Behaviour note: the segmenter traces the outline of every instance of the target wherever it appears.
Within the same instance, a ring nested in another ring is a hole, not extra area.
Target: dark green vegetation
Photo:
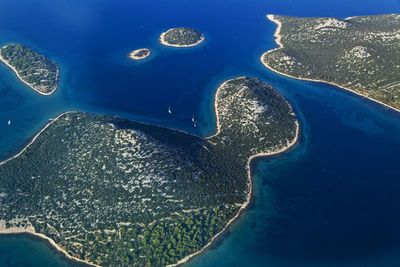
[[[248,158],[253,154],[277,151],[295,140],[297,123],[287,102],[270,86],[258,80],[250,78],[239,78],[229,81],[219,88],[217,95],[218,111],[221,130],[218,135],[205,139],[174,130],[144,124],[110,116],[94,115],[78,112],[67,113],[51,123],[21,155],[0,166],[0,220],[7,220],[10,226],[34,226],[36,232],[45,234],[75,257],[105,266],[130,265],[149,265],[156,266],[172,264],[204,247],[238,212],[247,199],[250,187],[246,169]]]
[[[174,46],[192,46],[196,45],[201,42],[204,38],[204,37],[200,31],[196,30],[197,29],[178,27],[180,28],[174,28],[167,31],[167,32],[163,34],[162,39],[167,45]]]
[[[55,63],[49,60],[44,56],[30,49],[19,44],[9,44],[0,49],[1,57],[16,70],[20,78],[34,89],[43,94],[50,94],[56,90],[57,84],[58,69]]]
[[[300,18],[280,16],[273,17],[282,23],[280,32],[283,48],[270,51],[262,56],[262,61],[274,70],[299,78],[315,79],[330,82],[349,89],[400,110],[400,15],[394,14],[393,15],[363,16],[342,20],[334,18]]]

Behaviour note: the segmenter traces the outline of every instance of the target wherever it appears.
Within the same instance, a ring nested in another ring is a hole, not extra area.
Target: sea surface
[[[217,86],[227,79],[245,75],[256,77],[271,84],[288,99],[293,106],[301,122],[301,138],[293,149],[275,157],[255,160],[252,165],[255,190],[252,204],[239,220],[234,223],[228,232],[204,253],[189,262],[189,266],[400,266],[400,113],[330,85],[295,80],[278,75],[265,68],[258,60],[262,53],[276,46],[273,36],[276,26],[264,17],[268,13],[298,16],[333,16],[343,18],[351,16],[400,12],[400,0],[282,0],[278,1],[262,0],[172,0],[106,0],[0,0],[0,45],[18,42],[38,50],[59,64],[61,71],[60,88],[51,96],[39,95],[19,81],[8,68],[0,63],[0,161],[16,153],[52,118],[63,111],[78,110],[114,115],[187,131],[204,137],[216,132],[213,99]],[[0,266],[72,266],[44,242],[25,235],[0,237]],[[196,27],[206,35],[206,41],[198,47],[185,49],[164,47],[157,42],[161,32],[176,26]],[[152,49],[152,57],[142,62],[133,62],[128,57],[129,51],[144,47]],[[199,122],[199,127],[194,129],[191,120],[193,114]],[[172,110],[172,115],[166,111],[170,105]]]

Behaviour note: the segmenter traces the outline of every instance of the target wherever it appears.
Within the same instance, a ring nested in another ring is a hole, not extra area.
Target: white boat
[[[195,119],[193,114],[192,118],[192,122],[195,122]]]
[[[196,129],[197,125],[197,121],[194,121],[193,127],[194,126]]]
[[[168,113],[171,114],[172,114],[171,107],[170,105],[168,108]]]
[[[11,123],[10,119],[9,121],[8,119],[8,125],[12,124]]]

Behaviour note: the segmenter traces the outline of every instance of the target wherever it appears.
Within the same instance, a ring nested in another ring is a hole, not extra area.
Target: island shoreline
[[[171,44],[167,42],[166,43],[164,36],[170,31],[174,29],[170,29],[162,33],[161,34],[159,38],[159,42],[163,45],[171,47],[184,48],[188,48],[196,46],[203,42],[205,39],[204,35],[202,33],[200,40],[195,43],[188,45],[183,45]]]
[[[279,47],[270,50],[262,54],[260,58],[261,63],[266,67],[272,71],[281,75],[294,79],[306,81],[323,83],[332,85],[350,92],[362,97],[370,100],[374,102],[382,105],[387,108],[391,109],[395,111],[400,112],[400,109],[391,106],[380,101],[367,96],[357,92],[354,90],[340,85],[333,82],[327,82],[329,81],[308,78],[304,78],[293,76],[292,75],[281,72],[275,69],[271,66],[269,65],[263,60],[264,56],[275,51],[277,51],[283,48],[284,48],[284,46],[281,42],[281,37],[280,32],[282,25],[282,24],[279,20],[275,19],[274,15],[268,13],[267,17],[268,19],[276,24],[277,24],[277,28],[274,34],[274,37],[276,37],[275,42]],[[343,20],[348,20],[353,18],[355,17],[350,17]]]
[[[56,253],[59,253],[68,260],[89,265],[89,266],[93,266],[100,267],[100,266],[90,262],[74,257],[70,255],[52,239],[43,234],[32,231],[27,230],[23,228],[16,228],[12,229],[0,229],[0,236],[7,236],[26,235],[32,238],[47,242],[45,243],[51,247],[48,248],[56,250]],[[6,231],[9,230],[11,231]]]
[[[25,238],[32,240],[34,240],[45,243],[46,247],[52,251],[52,253],[57,254],[57,256],[62,258],[62,260],[68,263],[74,264],[78,264],[84,266],[94,266],[87,262],[78,261],[75,259],[70,259],[72,258],[66,256],[65,253],[59,250],[48,241],[48,240],[31,233],[25,232],[21,233],[19,232],[17,233],[0,233],[0,238],[13,237],[19,237],[23,236]]]
[[[42,95],[48,96],[52,94],[57,90],[58,85],[59,73],[59,69],[57,65],[56,80],[56,85],[50,92],[46,93],[42,92],[35,88],[29,83],[23,80],[16,69],[11,65],[10,66],[9,62],[2,57],[2,56],[0,51],[0,61],[2,62],[12,70],[16,75],[19,80],[32,89],[38,93]],[[1,47],[0,49],[1,51]]]
[[[130,52],[129,54],[129,58],[136,61],[140,61],[145,59],[151,56],[151,52],[150,49],[144,48],[140,48],[142,49],[137,49]],[[143,56],[136,56],[135,54],[141,51],[145,51],[149,53],[148,54]]]
[[[292,148],[297,143],[300,130],[300,125],[297,119],[295,120],[296,128],[296,134],[292,141],[285,146],[278,150],[270,152],[254,154],[249,157],[247,163],[246,168],[248,179],[248,192],[246,197],[246,201],[241,205],[239,210],[233,218],[229,220],[222,230],[212,237],[208,243],[200,250],[183,258],[176,263],[167,266],[172,267],[181,265],[186,263],[209,248],[214,242],[217,239],[228,230],[233,223],[237,221],[244,212],[249,206],[251,202],[254,190],[253,188],[254,184],[252,179],[251,170],[251,162],[257,158],[273,156],[284,152]],[[69,260],[75,261],[93,266],[100,266],[93,263],[72,256],[60,246],[52,239],[43,234],[35,232],[36,231],[20,227],[15,227],[6,229],[0,227],[0,235],[15,235],[26,234],[43,239],[46,241]],[[207,140],[220,134],[220,126],[218,108],[218,102],[217,104],[219,90],[229,82],[233,80],[246,77],[242,76],[236,78],[227,80],[218,86],[214,98],[214,113],[216,117],[216,122],[217,130],[215,134],[207,137],[201,137],[178,129],[168,128],[174,130],[190,135],[198,137],[204,140]],[[33,144],[40,134],[56,121],[64,115],[79,111],[68,111],[60,114],[45,125],[32,139],[20,152],[9,158],[0,162],[0,166],[18,157]],[[139,122],[148,125],[154,125],[147,123]],[[292,108],[285,98],[286,103]]]

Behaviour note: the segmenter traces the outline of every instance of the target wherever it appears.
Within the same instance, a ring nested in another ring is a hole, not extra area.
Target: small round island
[[[163,32],[160,36],[160,40],[161,44],[168,46],[177,47],[192,47],[197,45],[204,41],[205,37],[202,33],[195,29],[191,28],[177,27],[179,28],[174,28],[167,30],[169,31]]]
[[[132,51],[129,55],[129,57],[134,60],[141,60],[145,59],[149,57],[151,53],[150,49],[146,48],[143,48]]]

